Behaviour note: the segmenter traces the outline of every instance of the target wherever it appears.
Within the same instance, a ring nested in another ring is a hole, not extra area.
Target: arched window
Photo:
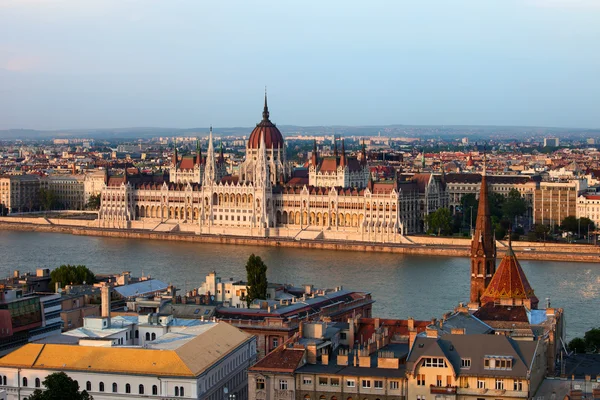
[[[7,386],[7,377],[5,376],[2,377],[2,382],[4,386]]]
[[[143,384],[140,384],[139,387],[139,394],[144,394],[144,388]]]
[[[152,340],[155,340],[156,338],[156,333],[152,333],[151,337],[152,335]]]
[[[180,396],[182,396],[183,398],[184,394],[184,387],[180,387]]]
[[[175,386],[175,396],[179,396],[179,387]]]
[[[125,387],[125,392],[129,394],[130,392],[131,394],[131,387],[129,383],[127,383]]]
[[[112,386],[112,391],[113,393],[117,393],[118,391],[118,387],[117,383],[113,383]]]
[[[153,385],[152,388],[152,394],[154,395],[158,395],[158,389],[157,385]]]
[[[41,383],[39,378],[35,378],[35,387],[37,388],[41,387]]]
[[[135,339],[139,339],[139,330],[136,330],[135,333]]]
[[[88,381],[86,383],[86,389],[87,391],[91,391],[92,387],[91,389],[91,383],[92,382]]]
[[[150,334],[148,331],[145,336],[146,336],[146,340],[149,341],[150,339]]]
[[[28,385],[28,381],[26,377],[23,377],[22,381],[22,385],[23,387],[27,387]]]
[[[101,382],[99,384],[99,390],[100,392],[104,392],[104,384],[105,383]]]

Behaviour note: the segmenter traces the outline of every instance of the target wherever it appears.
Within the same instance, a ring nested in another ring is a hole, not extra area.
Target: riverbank
[[[187,242],[296,248],[364,252],[370,252],[451,257],[468,257],[470,253],[470,241],[466,239],[450,239],[420,236],[409,237],[412,244],[356,242],[315,239],[268,238],[226,235],[219,235],[199,234],[183,232],[160,232],[137,229],[114,229],[62,224],[58,225],[21,222],[9,222],[5,220],[0,222],[0,229],[5,230],[47,232],[80,235],[124,238],[135,239],[181,241]],[[519,259],[528,260],[582,262],[600,262],[600,251],[597,247],[580,245],[560,245],[549,243],[538,243],[514,242],[514,249]],[[498,256],[502,256],[504,242],[498,242]]]

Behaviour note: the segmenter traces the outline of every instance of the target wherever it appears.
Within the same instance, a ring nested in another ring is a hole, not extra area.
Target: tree
[[[447,208],[439,208],[434,212],[427,215],[428,232],[431,233],[436,231],[438,235],[445,234],[452,234],[452,216],[450,210]]]
[[[88,394],[86,390],[79,392],[79,384],[63,372],[57,372],[47,376],[42,383],[45,388],[44,390],[36,389],[33,394],[26,398],[28,400],[93,400],[93,397]]]
[[[590,230],[594,230],[595,228],[595,223],[590,219],[586,217],[583,217],[579,219],[578,223],[581,230],[580,229],[581,234],[588,235]],[[579,229],[578,232],[579,234]]]
[[[91,210],[99,210],[100,206],[100,200],[101,194],[96,194],[98,195],[91,195],[86,205],[86,209]]]
[[[255,299],[266,299],[267,289],[267,267],[262,260],[260,256],[256,256],[251,254],[246,264],[247,280],[247,296],[246,300],[248,305]]]
[[[42,210],[46,211],[53,210],[58,208],[59,203],[56,195],[54,191],[42,188],[39,192],[40,203]]]
[[[596,353],[600,348],[600,328],[594,328],[584,333],[584,338],[586,346],[586,351]]]
[[[527,203],[522,197],[519,191],[515,189],[511,189],[509,193],[502,206],[503,216],[510,221],[513,221],[517,216],[521,216],[525,214],[527,210]]]
[[[568,349],[577,353],[585,353],[586,351],[586,344],[584,339],[577,337],[568,342]]]
[[[578,219],[574,216],[568,216],[562,221],[561,225],[561,229],[564,231],[573,232],[578,232],[578,227],[579,227],[578,223]]]
[[[63,285],[79,285],[84,283],[89,284],[93,284],[96,280],[94,273],[85,266],[83,265],[62,265],[51,272],[51,284],[52,288],[58,281]]]

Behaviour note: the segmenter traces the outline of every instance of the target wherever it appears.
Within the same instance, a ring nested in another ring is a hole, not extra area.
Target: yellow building
[[[406,372],[409,400],[481,400],[528,399],[534,394],[542,381],[546,370],[546,360],[543,342],[530,340],[519,341],[503,335],[471,335],[451,334],[438,337],[436,331],[428,331],[427,336],[417,337],[407,360]]]

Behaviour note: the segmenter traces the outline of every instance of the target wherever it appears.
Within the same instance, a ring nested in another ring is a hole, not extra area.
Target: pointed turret
[[[481,296],[489,284],[495,271],[496,261],[496,248],[489,207],[488,190],[486,175],[486,157],[484,152],[484,165],[482,177],[475,231],[474,232],[471,245],[471,279],[470,302],[480,302]]]
[[[367,166],[367,160],[366,149],[364,140],[362,141],[361,156],[361,165],[365,166],[366,164]]]
[[[337,141],[335,135],[334,136],[333,140],[334,152],[334,156],[336,157],[338,156]]]
[[[485,291],[481,297],[481,303],[497,303],[515,306],[516,305],[524,305],[530,309],[537,309],[539,301],[534,292],[512,248],[512,244],[509,230],[509,238],[508,249],[499,266]]]
[[[317,146],[316,139],[314,139],[313,144],[313,149],[311,157],[311,164],[315,167],[317,167],[318,161]]]
[[[265,121],[269,120],[269,114],[267,100],[267,90],[265,86],[265,95],[264,102],[263,117],[263,121]]]
[[[197,139],[196,144],[196,160],[195,164],[199,166],[202,164],[202,157],[201,150],[200,141],[201,140]]]
[[[214,150],[212,132],[212,125],[210,128],[209,135],[208,148],[207,152],[206,163],[204,173],[203,185],[210,185],[215,182],[216,178],[216,170]]]
[[[225,160],[224,158],[223,145],[222,141],[220,141],[220,147],[218,163],[220,164],[224,164]]]
[[[345,148],[344,139],[341,139],[341,146],[342,146],[341,150],[340,165],[341,167],[345,167],[346,165],[346,161]]]
[[[178,156],[177,151],[177,147],[176,136],[174,139],[174,149],[172,157],[172,164],[175,168],[175,169],[177,168]]]

